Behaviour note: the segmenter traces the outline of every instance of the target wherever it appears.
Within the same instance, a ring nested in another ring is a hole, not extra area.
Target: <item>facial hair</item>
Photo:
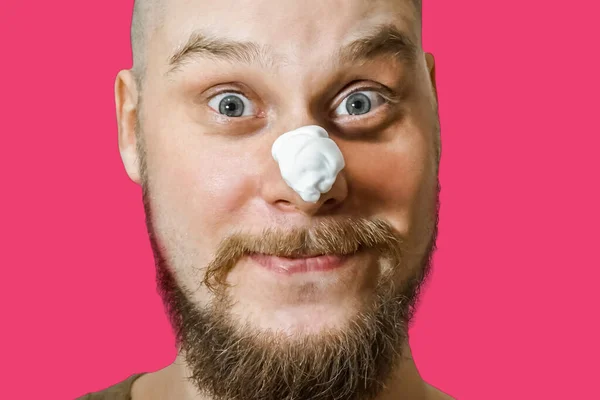
[[[157,286],[175,334],[176,344],[190,371],[188,379],[200,393],[214,400],[373,400],[384,390],[394,370],[402,361],[402,346],[408,339],[408,328],[414,313],[420,290],[430,272],[431,260],[436,248],[439,207],[439,181],[437,188],[436,208],[429,242],[419,264],[409,278],[396,284],[394,278],[399,268],[409,268],[403,260],[410,250],[390,224],[382,220],[369,220],[357,218],[334,219],[311,226],[287,231],[268,229],[260,235],[235,234],[223,239],[212,261],[206,266],[203,283],[214,295],[208,304],[201,306],[192,301],[193,292],[176,281],[175,268],[168,261],[153,225],[151,198],[146,173],[145,159],[141,155],[142,187],[146,223],[157,271]],[[227,274],[243,256],[253,253],[263,253],[289,257],[324,253],[351,254],[361,250],[376,251],[388,267],[382,270],[371,304],[360,311],[342,328],[294,338],[241,325],[231,314],[233,300],[228,294]]]

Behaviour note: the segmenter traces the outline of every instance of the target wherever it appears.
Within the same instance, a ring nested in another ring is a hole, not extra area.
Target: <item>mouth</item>
[[[255,253],[248,255],[251,259],[261,266],[273,272],[289,275],[293,274],[313,272],[321,272],[330,271],[342,267],[352,255],[350,254],[345,255],[331,254],[315,255],[299,257],[282,257],[266,254]]]

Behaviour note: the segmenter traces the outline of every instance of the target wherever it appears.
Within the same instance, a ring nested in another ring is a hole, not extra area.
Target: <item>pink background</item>
[[[596,0],[564,2],[509,0],[424,0],[424,48],[436,54],[443,139],[441,213],[439,247],[432,276],[413,327],[411,341],[418,367],[425,379],[460,399],[556,399],[599,398],[595,382],[598,378],[599,234],[599,100],[600,78],[598,4]],[[2,308],[0,397],[4,399],[67,399],[111,385],[136,372],[156,370],[170,363],[174,356],[173,337],[155,287],[153,262],[144,226],[140,189],[128,180],[118,154],[112,83],[118,70],[130,66],[129,27],[132,1],[4,1],[0,5],[1,70],[0,209],[1,258],[0,303]]]

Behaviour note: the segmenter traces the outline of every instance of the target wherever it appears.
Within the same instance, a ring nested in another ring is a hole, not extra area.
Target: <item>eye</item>
[[[335,113],[337,115],[360,115],[365,114],[387,102],[387,101],[382,95],[375,91],[359,91],[351,94],[343,100],[341,104],[336,108]]]
[[[255,112],[254,108],[250,100],[241,94],[232,92],[224,92],[213,97],[208,103],[209,107],[223,115],[230,117],[239,117],[253,115]]]

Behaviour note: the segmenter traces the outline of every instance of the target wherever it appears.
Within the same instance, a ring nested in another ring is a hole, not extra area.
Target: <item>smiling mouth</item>
[[[251,259],[263,267],[273,272],[285,274],[292,274],[314,272],[321,272],[330,271],[342,267],[353,254],[343,255],[328,254],[298,257],[282,257],[266,254],[254,253],[249,255]]]

